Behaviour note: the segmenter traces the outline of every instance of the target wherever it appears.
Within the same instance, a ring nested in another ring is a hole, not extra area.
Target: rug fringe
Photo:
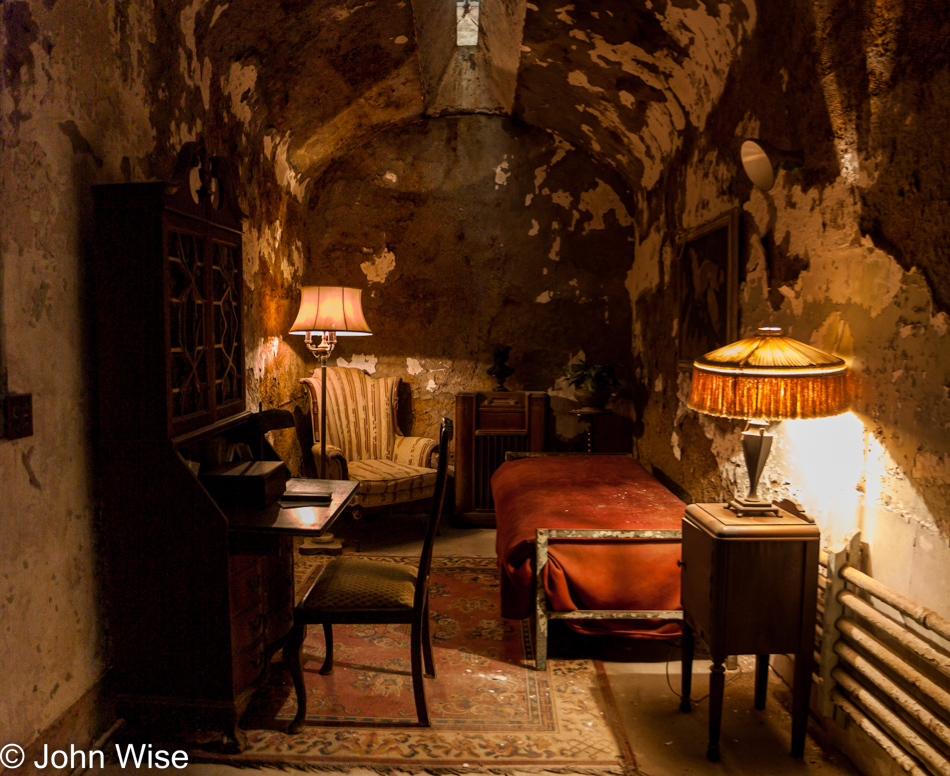
[[[626,765],[581,767],[571,766],[553,768],[541,766],[505,767],[471,767],[419,765],[358,765],[350,767],[335,764],[274,762],[269,760],[251,760],[228,761],[227,766],[242,769],[270,769],[283,771],[288,773],[299,772],[333,774],[379,774],[383,776],[602,776],[646,776],[638,770]],[[208,761],[196,760],[195,764]]]
[[[492,724],[479,719],[479,742],[456,730],[390,731],[387,726],[371,725],[368,739],[360,738],[359,720],[328,726],[326,734],[315,732],[319,725],[309,726],[300,739],[279,735],[284,725],[273,726],[273,719],[286,700],[287,685],[275,681],[272,698],[263,693],[259,718],[250,713],[242,721],[256,737],[244,754],[233,756],[195,756],[194,762],[215,762],[233,767],[272,768],[288,773],[347,774],[354,776],[616,776],[640,776],[601,663],[595,660],[553,661],[546,672],[537,673],[524,665],[525,649],[531,650],[526,621],[505,625],[494,608],[475,605],[497,587],[498,569],[494,558],[455,558],[440,558],[433,565],[444,597],[459,584],[472,586],[470,604],[460,611],[473,621],[449,619],[455,626],[450,635],[467,634],[466,628],[477,625],[470,638],[487,638],[495,632],[484,623],[500,623],[494,641],[505,641],[506,651],[492,642],[489,654],[512,664],[514,673],[527,698],[542,698],[528,710],[538,718],[524,719],[525,724],[544,722],[542,741],[534,743],[532,727],[524,727],[524,736],[508,731],[503,714]],[[560,700],[576,692],[586,700],[581,706],[592,718],[584,727],[568,712],[571,722],[565,729],[553,722]],[[546,737],[566,735],[566,748],[555,756]],[[318,570],[320,563],[298,563],[298,576]],[[497,735],[507,748],[491,745]],[[386,560],[399,563],[401,556],[386,556]],[[469,661],[456,661],[459,672]],[[384,738],[388,743],[388,749],[379,743]]]

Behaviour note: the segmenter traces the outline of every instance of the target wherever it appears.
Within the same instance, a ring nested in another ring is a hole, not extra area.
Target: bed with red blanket
[[[680,586],[680,530],[685,504],[630,456],[618,455],[529,455],[504,462],[491,479],[497,526],[496,550],[500,569],[502,617],[522,620],[536,614],[537,584],[542,585],[550,617],[557,612],[592,612],[592,619],[568,619],[570,626],[587,633],[611,632],[642,638],[665,639],[680,635]],[[537,529],[601,531],[608,530],[637,531],[636,538],[551,538],[539,580],[535,578]],[[669,619],[601,619],[606,611],[614,617],[641,612],[665,612]],[[546,644],[546,624],[540,616],[536,628],[544,627]],[[640,538],[657,532],[663,538]]]

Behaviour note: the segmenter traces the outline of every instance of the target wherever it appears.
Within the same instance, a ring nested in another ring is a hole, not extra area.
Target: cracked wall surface
[[[455,392],[486,388],[494,345],[511,344],[509,387],[549,390],[557,415],[555,438],[560,444],[581,430],[565,420],[571,402],[560,372],[578,358],[616,364],[627,382],[613,404],[618,449],[633,449],[699,500],[717,500],[742,483],[738,422],[700,417],[685,406],[689,382],[676,353],[678,251],[685,231],[740,208],[740,333],[764,324],[784,325],[794,337],[843,354],[858,379],[854,415],[780,427],[766,480],[775,493],[797,496],[818,517],[829,541],[860,527],[870,545],[872,572],[946,614],[950,484],[950,350],[947,346],[950,154],[948,12],[943,2],[680,0],[525,3],[523,34],[491,38],[492,63],[504,70],[504,115],[426,117],[425,110],[454,51],[438,37],[439,18],[418,18],[428,2],[145,0],[12,2],[2,5],[3,88],[0,145],[0,387],[34,396],[35,434],[24,441],[0,441],[0,658],[5,669],[0,676],[0,730],[25,744],[101,678],[109,653],[92,480],[92,380],[84,266],[90,246],[91,184],[168,178],[181,143],[200,138],[231,161],[246,222],[244,240],[248,406],[290,408],[298,427],[275,433],[274,443],[295,473],[308,471],[309,410],[297,380],[314,366],[301,341],[287,334],[301,283],[346,283],[363,288],[373,338],[338,345],[337,363],[404,378],[400,422],[405,433],[434,435],[438,416],[452,413]],[[804,154],[804,170],[781,173],[772,192],[755,191],[738,166],[738,143],[751,135]],[[498,19],[520,17],[521,2],[500,0]],[[465,107],[448,99],[439,114]]]
[[[10,390],[33,393],[34,435],[14,442],[0,441],[0,661],[0,728],[6,740],[27,743],[91,687],[107,666],[108,654],[101,614],[101,593],[91,473],[90,413],[93,402],[84,364],[89,357],[89,333],[85,323],[85,259],[91,211],[90,184],[140,170],[137,158],[153,149],[154,135],[147,110],[147,51],[157,35],[152,20],[138,9],[92,4],[67,7],[17,2],[3,4],[2,39],[4,54],[0,154],[3,205],[0,214],[2,365]],[[85,29],[88,36],[76,42],[74,29]]]
[[[374,336],[339,340],[337,362],[352,365],[352,357],[373,354],[375,373],[402,377],[408,391],[401,404],[404,434],[436,436],[440,416],[453,416],[455,392],[490,389],[495,383],[487,373],[496,343],[511,345],[509,389],[548,390],[564,370],[572,354],[582,347],[595,362],[622,362],[630,347],[630,304],[621,281],[632,265],[635,240],[631,196],[616,172],[553,136],[497,117],[438,118],[388,136],[331,166],[311,190],[303,282],[350,285],[364,288],[363,307]],[[313,359],[297,342],[303,374],[313,370]]]
[[[299,180],[286,163],[286,150],[255,122],[256,70],[239,62],[217,60],[207,46],[209,30],[222,21],[222,7],[201,2],[161,5],[129,2],[40,4],[13,1],[2,6],[3,79],[0,154],[0,248],[1,252],[0,387],[33,395],[34,434],[18,441],[0,440],[0,530],[4,539],[0,554],[0,726],[4,739],[26,745],[58,718],[101,678],[110,661],[105,583],[109,571],[103,562],[94,495],[93,438],[95,386],[91,370],[94,336],[90,329],[86,264],[91,250],[93,184],[168,178],[182,142],[203,138],[212,154],[232,155],[243,209],[249,214],[245,236],[249,348],[262,339],[272,295],[299,277],[301,250],[293,235],[299,207]],[[258,379],[253,381],[252,406],[271,398]],[[249,373],[259,359],[248,357]]]
[[[632,184],[651,189],[658,183],[677,150],[695,131],[703,131],[708,114],[724,88],[730,66],[742,46],[743,37],[755,26],[754,3],[659,2],[646,5],[620,2],[570,4],[538,1],[528,3],[515,112],[530,123],[545,125],[619,169]]]
[[[696,500],[718,500],[747,485],[739,445],[741,422],[703,417],[685,407],[690,380],[670,355],[677,312],[663,301],[671,296],[680,234],[737,205],[742,208],[740,247],[740,334],[747,335],[760,325],[782,325],[790,335],[845,357],[854,372],[856,392],[851,416],[778,424],[776,444],[763,480],[774,494],[796,497],[819,519],[826,543],[836,543],[858,528],[869,546],[869,569],[884,582],[946,614],[950,609],[950,582],[943,571],[949,558],[950,352],[948,348],[944,245],[948,235],[947,116],[938,106],[947,102],[948,58],[934,36],[949,28],[947,10],[935,3],[917,4],[914,14],[902,13],[903,4],[798,2],[792,15],[760,6],[756,28],[684,166],[671,168],[677,200],[673,215],[646,226],[641,247],[649,274],[633,273],[628,281],[635,308],[634,353],[659,354],[639,365],[645,435],[637,441],[640,453],[683,485]],[[738,165],[737,141],[749,136],[762,138],[781,148],[804,150],[804,170],[782,173],[769,193],[754,189]],[[647,322],[664,318],[659,334]],[[774,52],[767,67],[764,52]]]

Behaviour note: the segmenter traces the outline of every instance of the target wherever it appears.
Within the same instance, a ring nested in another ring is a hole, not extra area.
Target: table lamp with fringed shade
[[[337,336],[366,336],[372,333],[365,319],[361,304],[362,291],[356,288],[332,286],[306,286],[301,289],[301,297],[297,316],[289,332],[304,335],[307,347],[320,361],[321,368],[320,439],[321,449],[319,478],[324,479],[326,470],[326,363],[336,344]],[[314,335],[320,335],[319,344],[313,341]]]
[[[746,497],[736,496],[728,506],[742,516],[773,514],[777,512],[771,501],[757,498],[758,484],[772,445],[772,435],[765,433],[770,421],[831,416],[845,412],[851,403],[847,366],[841,358],[786,336],[780,328],[758,328],[756,335],[707,353],[694,361],[689,407],[706,414],[748,420],[742,442],[749,478],[749,493]]]

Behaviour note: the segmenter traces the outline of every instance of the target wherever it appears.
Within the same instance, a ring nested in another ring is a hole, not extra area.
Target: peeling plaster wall
[[[474,116],[428,120],[383,137],[330,167],[311,190],[302,282],[353,285],[364,289],[364,312],[374,332],[372,338],[340,338],[334,358],[339,365],[373,365],[368,371],[402,377],[407,389],[400,402],[403,433],[435,436],[440,415],[454,416],[454,394],[463,391],[491,389],[495,382],[486,374],[496,343],[511,345],[509,389],[553,390],[568,361],[581,350],[596,363],[617,363],[623,373],[630,348],[631,308],[622,282],[633,263],[636,238],[630,193],[612,170],[548,133],[499,118]],[[301,374],[313,371],[313,360],[297,340]],[[567,426],[563,434],[573,437],[580,429]]]
[[[340,342],[337,363],[404,378],[400,422],[405,433],[434,435],[439,415],[452,414],[457,391],[492,388],[487,372],[496,343],[511,344],[509,387],[547,390],[560,413],[558,445],[581,430],[563,422],[569,394],[559,376],[568,361],[615,362],[627,383],[613,404],[617,449],[634,449],[702,501],[719,499],[742,483],[738,423],[700,417],[685,408],[688,375],[678,370],[675,344],[677,251],[684,231],[740,206],[740,332],[770,323],[848,358],[860,380],[854,416],[780,427],[767,479],[774,492],[796,496],[818,516],[829,542],[859,526],[870,545],[871,572],[907,594],[947,613],[950,476],[950,350],[947,346],[950,153],[948,18],[943,2],[697,0],[577,3],[528,0],[511,118],[470,116],[422,121],[425,92],[436,84],[452,46],[433,54],[416,41],[413,3],[179,0],[11,1],[2,5],[3,84],[0,147],[0,387],[34,394],[35,436],[0,444],[0,633],[4,672],[0,673],[0,731],[26,744],[95,682],[108,664],[108,627],[101,597],[91,471],[92,382],[83,267],[89,244],[92,183],[168,178],[181,143],[198,138],[232,162],[247,219],[244,237],[248,403],[293,410],[298,428],[276,433],[273,442],[295,472],[308,472],[309,409],[297,380],[314,366],[300,339],[287,335],[301,283],[345,283],[363,287],[373,338]],[[773,192],[758,193],[738,170],[738,139],[751,134],[805,153],[805,170],[781,175]],[[494,51],[508,75],[515,52]]]
[[[834,544],[858,528],[869,546],[869,568],[874,575],[905,594],[946,614],[950,613],[950,582],[945,571],[950,560],[950,349],[945,271],[949,220],[950,121],[941,106],[950,102],[950,66],[942,43],[950,22],[945,6],[935,2],[915,4],[912,15],[900,5],[800,1],[792,11],[760,7],[757,24],[702,135],[670,173],[678,192],[673,216],[644,225],[637,266],[654,268],[631,276],[627,283],[635,306],[634,350],[647,354],[638,371],[645,423],[638,450],[701,501],[716,500],[747,484],[738,442],[742,423],[700,416],[686,408],[689,380],[674,364],[676,236],[738,205],[742,210],[740,245],[740,335],[748,335],[761,325],[782,325],[791,336],[845,356],[854,371],[857,389],[853,414],[827,419],[778,424],[776,443],[763,479],[773,494],[797,497],[820,522],[826,543]],[[740,138],[759,136],[779,147],[805,150],[805,170],[781,173],[771,192],[755,190],[737,165]],[[659,314],[665,322],[659,333],[648,325]]]
[[[0,728],[4,742],[28,743],[94,684],[107,664],[97,563],[94,506],[92,502],[89,381],[84,366],[90,355],[86,333],[84,265],[90,225],[92,183],[142,174],[139,159],[153,149],[154,135],[148,111],[148,51],[157,38],[151,17],[135,5],[12,2],[3,4],[2,46],[4,51],[0,159],[0,250],[2,257],[0,356],[10,390],[33,393],[34,436],[13,442],[0,440],[0,653]]]
[[[247,320],[248,361],[249,406],[269,401],[267,370],[256,369],[282,314],[289,284],[296,283],[303,258],[299,240],[301,181],[287,163],[288,137],[268,133],[257,108],[259,83],[254,63],[236,61],[209,44],[224,7],[206,3],[87,2],[62,0],[56,3],[7,2],[2,7],[3,76],[0,157],[0,283],[0,389],[33,393],[34,436],[16,441],[0,440],[0,663],[0,728],[3,740],[27,745],[98,681],[109,663],[107,610],[104,595],[105,566],[96,529],[92,427],[95,404],[85,265],[90,252],[93,184],[168,178],[182,142],[204,138],[211,153],[230,156],[242,205],[249,216],[245,235]]]
[[[658,1],[646,4],[625,2],[567,3],[540,0],[528,3],[515,112],[530,123],[550,128],[617,169],[635,186],[651,189],[658,184],[683,141],[705,128],[707,116],[724,88],[731,64],[742,49],[744,36],[755,26],[756,11],[753,1],[724,3]]]
[[[423,90],[414,32],[412,5],[408,0],[386,3],[375,0],[345,0],[341,2],[292,2],[266,5],[253,0],[207,3],[196,0],[202,7],[196,16],[202,26],[199,40],[205,55],[230,78],[231,67],[255,71],[255,88],[241,97],[251,110],[259,131],[267,130],[287,173],[317,175],[334,157],[353,150],[379,129],[421,117],[423,109]]]

